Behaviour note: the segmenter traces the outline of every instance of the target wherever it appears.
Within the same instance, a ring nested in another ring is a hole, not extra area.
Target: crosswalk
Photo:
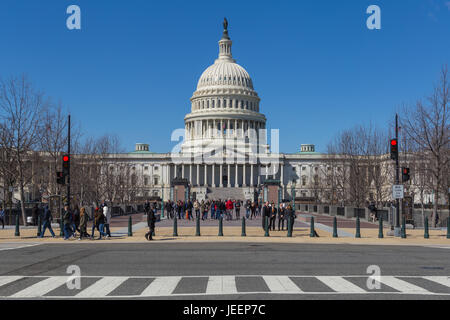
[[[63,276],[16,276],[0,276],[0,299],[42,298],[69,298],[73,299],[130,298],[173,297],[195,295],[199,296],[206,295],[285,294],[301,295],[310,294],[318,295],[329,294],[354,295],[377,294],[434,295],[450,296],[450,277],[446,276],[382,276],[376,280],[382,285],[377,289],[371,289],[366,286],[367,276],[325,276],[273,275],[238,275],[184,276],[84,276],[79,279],[82,285],[77,289],[69,289],[68,282],[73,281],[73,277]]]

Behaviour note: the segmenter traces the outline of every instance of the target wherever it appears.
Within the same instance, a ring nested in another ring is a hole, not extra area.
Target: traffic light
[[[397,139],[391,139],[390,141],[390,145],[391,159],[393,160],[397,160],[398,158],[398,143]]]
[[[62,158],[62,163],[63,173],[64,177],[69,175],[70,173],[70,156],[68,154],[64,154]]]
[[[410,169],[405,167],[403,167],[402,170],[402,182],[408,182],[406,181],[410,180]]]
[[[56,171],[57,177],[57,184],[59,184],[64,185],[65,183],[65,175],[64,177],[63,172],[58,171],[57,173]]]

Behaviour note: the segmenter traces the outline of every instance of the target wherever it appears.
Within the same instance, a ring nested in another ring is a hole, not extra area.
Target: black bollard
[[[401,238],[405,239],[406,237],[406,226],[405,217],[403,217],[401,231]]]
[[[173,222],[173,236],[178,236],[177,227],[177,215],[175,212]]]
[[[201,235],[200,232],[200,217],[197,217],[196,222],[196,234],[194,235],[199,236]]]
[[[310,231],[310,237],[315,237],[314,219],[315,218],[311,216]]]
[[[355,237],[357,238],[361,238],[360,227],[360,219],[361,218],[357,217],[356,222],[356,232]]]
[[[38,218],[38,224],[37,233],[37,237],[40,237],[42,231],[41,228],[41,219],[39,215]]]
[[[450,215],[447,219],[447,239],[450,239]]]
[[[16,219],[16,225],[15,232],[15,236],[20,236],[19,218],[19,214],[17,212]]]
[[[333,238],[337,238],[338,237],[337,226],[337,219],[338,218],[334,217],[333,222]]]
[[[379,222],[379,233],[378,238],[384,238],[383,231],[383,219],[384,218],[380,217]]]
[[[267,237],[271,236],[269,234],[269,227],[268,218],[266,215],[265,220],[265,232],[264,236]]]
[[[292,217],[288,217],[288,230],[287,237],[292,237],[292,219],[293,221]]]
[[[428,217],[425,217],[424,233],[424,238],[427,239],[429,238],[429,230],[428,221]]]
[[[245,217],[243,217],[242,220],[242,229],[241,236],[246,236],[246,226]]]
[[[128,227],[128,236],[133,236],[132,229],[132,218],[133,217],[129,216]]]
[[[221,215],[219,218],[219,231],[218,236],[223,236],[223,219]]]

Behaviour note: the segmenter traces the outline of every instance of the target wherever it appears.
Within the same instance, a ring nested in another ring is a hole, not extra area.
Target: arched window
[[[220,108],[221,106],[221,102],[219,99],[218,102],[217,107]]]

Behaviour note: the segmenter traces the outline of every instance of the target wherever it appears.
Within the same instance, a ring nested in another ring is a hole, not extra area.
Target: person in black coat
[[[269,202],[267,201],[262,208],[262,227],[264,231],[265,229],[265,225],[266,217],[270,217],[271,211],[271,209],[269,205]]]
[[[280,231],[280,224],[281,226],[281,230],[285,230],[284,229],[285,216],[286,210],[283,203],[282,203],[278,212],[278,231]]]
[[[290,220],[291,222],[291,227],[293,231],[293,228],[295,220],[297,217],[294,210],[293,210],[291,205],[289,204],[286,209],[285,212],[285,216],[288,221]]]
[[[269,220],[269,230],[275,230],[275,223],[278,210],[277,209],[274,202],[272,202],[271,205],[271,210]]]
[[[156,219],[155,214],[155,210],[151,209],[150,209],[147,216],[147,223],[149,228],[149,232],[145,234],[145,238],[149,241],[154,239],[152,237],[155,227],[155,223]]]

